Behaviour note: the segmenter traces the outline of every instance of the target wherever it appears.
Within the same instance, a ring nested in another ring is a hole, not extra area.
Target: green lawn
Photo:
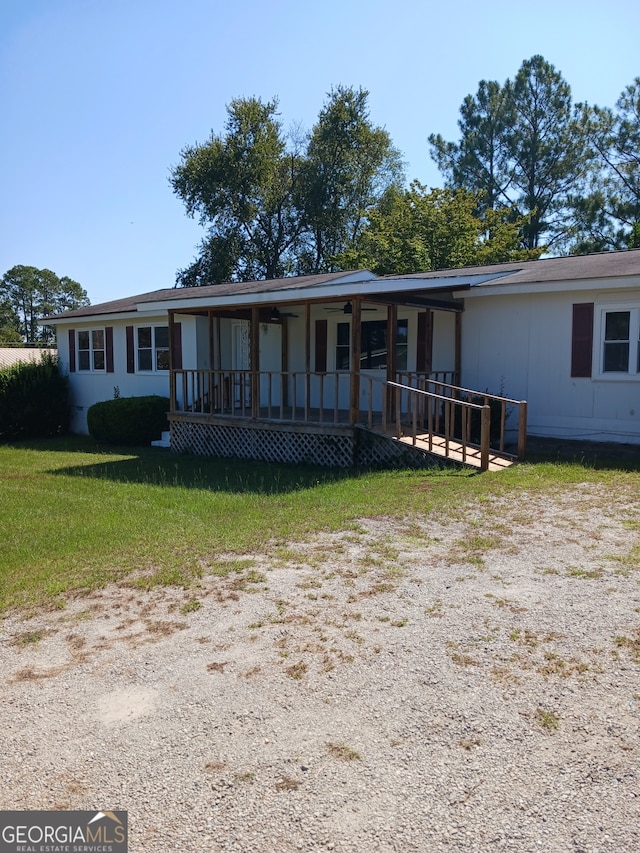
[[[214,568],[221,555],[267,550],[322,530],[344,529],[361,517],[404,516],[443,511],[450,515],[463,514],[469,502],[500,494],[516,499],[523,490],[558,488],[584,482],[601,482],[612,489],[638,491],[640,475],[626,460],[621,464],[537,461],[497,473],[475,474],[466,470],[370,472],[356,475],[333,470],[177,456],[157,449],[128,449],[97,447],[92,439],[72,437],[0,446],[0,608],[62,603],[65,592],[99,587],[117,579],[142,585],[169,584],[189,585],[202,574],[203,564]]]

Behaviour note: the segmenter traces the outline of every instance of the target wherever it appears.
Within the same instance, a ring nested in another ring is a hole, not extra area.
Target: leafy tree
[[[519,219],[512,220],[511,211],[494,211],[490,209],[477,213],[483,202],[477,194],[465,190],[435,189],[429,191],[415,180],[407,191],[390,188],[375,210],[370,213],[369,222],[353,246],[342,253],[338,259],[343,266],[349,268],[361,267],[369,269],[377,274],[399,274],[505,261],[537,258],[542,254],[543,246],[533,250],[522,249],[519,244],[521,228],[528,223]]]
[[[51,342],[54,336],[51,327],[41,327],[41,319],[48,315],[81,307],[89,304],[86,292],[79,283],[67,277],[60,278],[50,270],[46,269],[41,270],[31,266],[17,265],[6,272],[2,278],[2,303],[18,319],[19,332],[25,342],[30,343],[42,342],[47,343]]]
[[[403,182],[403,167],[400,153],[394,148],[387,131],[371,123],[368,107],[368,90],[339,86],[332,90],[311,132],[303,166],[303,180],[299,201],[307,228],[307,253],[301,265],[308,272],[331,271],[336,268],[335,258],[357,239],[366,221],[367,214],[387,189]]]
[[[432,155],[445,175],[448,188],[464,188],[484,193],[484,204],[491,209],[511,208],[516,216],[527,218],[521,236],[523,248],[530,249],[563,241],[567,229],[566,212],[570,195],[585,179],[589,164],[589,150],[583,126],[572,103],[570,88],[556,69],[541,56],[537,55],[523,62],[513,81],[509,80],[501,87],[498,83],[481,81],[476,98],[469,96],[462,105],[459,125],[462,135],[459,143],[447,143],[439,136],[430,136]]]
[[[9,304],[7,299],[0,295],[0,345],[7,343],[20,343],[22,340],[19,329],[19,317]]]
[[[193,286],[231,280],[241,281],[279,277],[294,273],[333,270],[333,257],[360,233],[367,212],[388,185],[402,176],[400,156],[392,146],[387,132],[372,125],[368,115],[366,91],[340,87],[332,91],[307,140],[285,135],[277,117],[277,100],[265,103],[256,98],[233,100],[227,109],[228,116],[223,135],[212,134],[208,142],[184,148],[180,162],[172,171],[170,182],[176,195],[185,203],[187,214],[198,217],[209,233],[201,245],[199,257],[186,269],[178,272],[178,284]]]
[[[616,111],[606,108],[582,106],[583,123],[595,156],[595,167],[592,173],[588,192],[573,198],[576,240],[572,250],[576,253],[638,247],[640,227],[640,76],[622,92],[616,104]]]
[[[230,280],[247,280],[281,277],[292,270],[302,227],[300,212],[293,199],[299,172],[299,158],[294,151],[289,151],[277,114],[277,100],[264,103],[258,98],[234,99],[227,109],[228,116],[224,134],[213,134],[205,144],[186,147],[181,153],[181,163],[172,170],[171,184],[176,195],[185,203],[188,215],[199,217],[201,223],[208,226],[209,234],[202,244],[200,257],[188,268],[178,273],[178,283],[186,285],[198,285]]]

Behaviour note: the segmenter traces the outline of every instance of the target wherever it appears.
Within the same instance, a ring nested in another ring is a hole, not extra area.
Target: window
[[[163,371],[169,369],[169,339],[168,326],[147,326],[137,328],[137,371]]]
[[[78,331],[77,338],[77,343],[78,371],[105,371],[106,364],[105,359],[105,333],[104,329],[98,329],[94,330],[86,330]]]
[[[601,319],[601,347],[600,366],[602,375],[620,375],[624,374],[636,377],[640,372],[640,308],[632,308],[627,310],[611,309],[603,308]]]
[[[387,320],[375,320],[363,322],[361,328],[362,332],[361,345],[361,369],[386,369],[387,363]],[[350,366],[350,323],[338,323],[337,328],[336,351],[336,370],[348,370]],[[396,370],[407,370],[408,334],[408,320],[398,320],[396,336]]]

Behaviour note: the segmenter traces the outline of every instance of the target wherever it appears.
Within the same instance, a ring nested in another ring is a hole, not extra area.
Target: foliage
[[[54,334],[51,327],[41,327],[41,320],[48,315],[78,308],[89,304],[86,292],[77,282],[65,276],[60,278],[50,270],[46,269],[41,270],[31,266],[16,265],[9,270],[2,276],[0,295],[0,311],[8,312],[24,341],[28,343],[40,342],[49,343],[53,340]]]
[[[330,271],[336,268],[335,258],[358,239],[369,212],[388,188],[400,185],[403,179],[402,160],[385,129],[371,125],[368,109],[368,92],[340,86],[332,91],[312,130],[302,168],[301,206],[304,211],[308,245],[306,255],[301,262],[304,272]]]
[[[90,407],[87,413],[87,423],[90,434],[95,440],[118,445],[145,445],[158,438],[168,426],[166,415],[170,404],[170,399],[156,395],[136,397],[117,397],[113,399],[96,403]]]
[[[464,188],[481,193],[479,209],[497,209],[502,205],[510,205],[508,191],[510,182],[507,137],[510,120],[509,91],[497,82],[480,80],[476,96],[468,95],[461,106],[458,124],[461,134],[460,143],[446,142],[441,135],[432,134],[429,138],[432,156],[441,171],[447,177],[447,186],[453,189]]]
[[[188,216],[198,215],[201,224],[209,226],[209,237],[202,243],[200,256],[191,267],[179,273],[179,283],[192,286],[226,280],[248,280],[279,277],[289,272],[301,230],[301,218],[293,196],[300,166],[295,151],[287,151],[287,143],[277,116],[277,99],[263,104],[258,98],[234,99],[227,109],[228,116],[224,134],[211,136],[205,144],[186,147],[181,153],[181,163],[172,171],[171,182],[174,192],[185,204]]]
[[[19,317],[9,304],[7,300],[3,300],[2,296],[0,296],[0,346],[4,343],[22,343],[22,337],[19,330]]]
[[[415,180],[408,190],[403,191],[393,188],[386,193],[377,207],[369,213],[369,223],[353,246],[337,257],[344,268],[366,268],[377,274],[397,274],[536,258],[542,253],[542,249],[526,250],[520,247],[520,232],[526,223],[523,219],[512,219],[510,211],[479,210],[483,207],[479,194],[464,190],[434,189],[429,191]]]
[[[561,242],[567,230],[566,215],[570,195],[585,180],[590,163],[590,156],[583,125],[579,120],[579,110],[573,106],[570,88],[559,72],[539,54],[523,62],[513,81],[508,79],[502,87],[497,81],[481,81],[476,97],[468,96],[461,107],[459,125],[461,136],[459,143],[447,142],[439,135],[430,135],[431,154],[445,175],[448,188],[464,188],[485,193],[483,204],[488,208],[513,210],[515,215],[526,220],[521,233],[522,247],[529,249]]]
[[[574,253],[632,248],[640,246],[640,76],[622,92],[616,104],[616,111],[582,104],[582,121],[598,167],[592,171],[588,191],[572,197],[575,238]]]
[[[0,371],[0,440],[56,435],[67,431],[69,418],[68,389],[67,378],[60,374],[57,359],[43,352],[40,362],[20,362],[13,366]]]
[[[366,91],[340,87],[332,90],[314,128],[306,140],[295,134],[284,135],[278,116],[276,99],[264,103],[258,98],[234,99],[227,108],[227,120],[223,134],[212,134],[206,143],[185,147],[180,162],[172,171],[170,180],[174,193],[184,202],[188,216],[196,217],[209,229],[197,259],[177,276],[178,285],[195,286],[231,280],[246,281],[333,269],[333,257],[360,232],[366,210],[375,202],[384,188],[401,177],[400,159],[385,130],[373,126],[368,116]]]

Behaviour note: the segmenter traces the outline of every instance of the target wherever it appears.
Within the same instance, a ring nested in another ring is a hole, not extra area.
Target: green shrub
[[[92,405],[87,412],[87,424],[91,436],[97,440],[112,444],[131,445],[145,445],[160,437],[162,431],[168,429],[167,414],[170,403],[169,399],[156,395],[137,397],[119,397]]]
[[[68,379],[60,373],[57,357],[43,352],[40,362],[22,362],[0,371],[0,440],[8,440],[18,438],[43,437],[65,433],[68,429],[69,415]]]

